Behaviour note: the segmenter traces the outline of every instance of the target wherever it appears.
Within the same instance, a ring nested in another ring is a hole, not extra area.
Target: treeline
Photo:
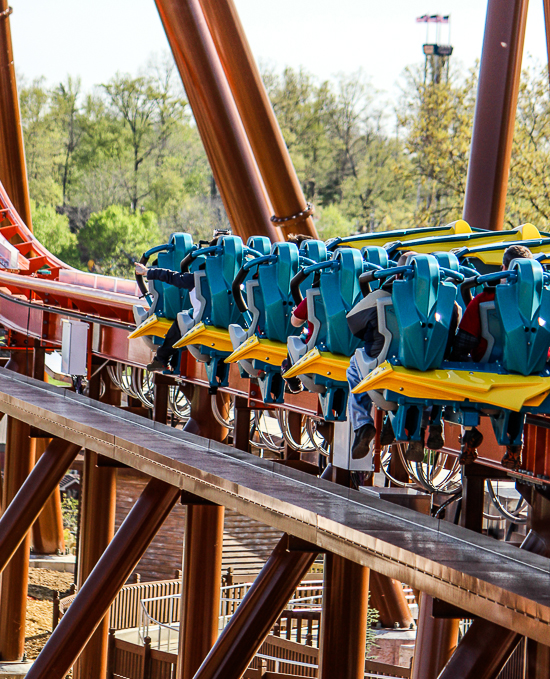
[[[172,231],[189,231],[197,238],[206,238],[213,228],[228,223],[190,109],[171,60],[151,64],[137,76],[120,74],[86,94],[75,77],[50,89],[42,79],[20,88],[21,104],[35,233],[52,251],[73,265],[115,274],[129,270],[132,260],[152,245],[165,241]],[[264,70],[264,80],[307,199],[315,204],[318,230],[323,237],[394,228],[433,225],[461,217],[477,84],[474,70],[467,74],[454,73],[437,84],[425,81],[423,68],[407,69],[399,102],[390,105],[381,93],[374,91],[364,73],[342,74],[331,81],[319,82],[311,73],[287,68],[281,73]],[[546,68],[526,70],[521,86],[510,180],[506,227],[530,221],[543,229],[550,214],[548,167],[550,113]]]

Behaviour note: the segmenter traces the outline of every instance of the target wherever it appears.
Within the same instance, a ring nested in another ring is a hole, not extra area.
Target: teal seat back
[[[550,342],[550,290],[544,285],[544,272],[540,263],[532,259],[518,259],[511,263],[510,270],[516,274],[516,278],[496,286],[495,304],[504,330],[503,365],[507,370],[525,375],[529,375],[541,372],[545,368]]]
[[[175,319],[178,313],[183,310],[190,308],[189,291],[184,289],[179,289],[171,285],[166,284],[159,281],[153,281],[153,285],[159,296],[155,311],[158,315],[162,315],[170,319]],[[173,233],[170,237],[168,245],[174,249],[159,252],[158,257],[158,267],[180,272],[180,261],[193,249],[193,240],[190,234],[182,233]]]
[[[393,285],[392,298],[399,329],[399,360],[405,367],[424,371],[439,367],[442,361],[447,343],[457,289],[454,283],[440,280],[440,269],[437,260],[431,255],[417,255],[412,261],[413,275],[403,280],[396,280]]]
[[[361,252],[364,261],[377,265],[385,269],[389,267],[389,259],[387,250],[383,248],[375,246],[369,246],[362,248]],[[369,283],[370,290],[373,291],[380,288],[381,283],[378,279]]]
[[[292,243],[275,243],[272,248],[272,254],[276,256],[276,260],[259,265],[257,281],[258,285],[253,287],[255,307],[260,311],[257,334],[262,337],[285,343],[289,335],[298,334],[300,330],[292,326],[290,320],[293,304],[292,296],[290,290],[290,282],[297,273],[299,260],[298,248]]]
[[[319,349],[333,353],[351,356],[360,344],[360,340],[350,332],[346,318],[347,314],[362,296],[359,285],[358,279],[363,270],[363,262],[359,250],[348,248],[342,248],[335,251],[334,258],[337,268],[321,270],[319,285],[319,295],[314,296],[314,306],[316,319],[320,322],[319,331],[315,343]]]
[[[300,246],[299,255],[313,261],[314,263],[325,262],[329,257],[326,245],[324,241],[316,240],[311,240],[303,241]],[[304,279],[300,285],[300,289],[304,298],[306,295],[306,291],[312,287],[315,277],[315,273],[312,273]]]
[[[201,291],[206,300],[205,309],[201,320],[207,323],[222,328],[226,328],[232,323],[237,323],[242,319],[242,315],[236,306],[231,293],[232,283],[244,260],[244,246],[240,237],[236,236],[224,236],[218,244],[221,248],[221,253],[212,253],[199,257],[195,260],[193,270],[204,264],[205,276],[201,278]]]
[[[315,262],[327,261],[328,255],[326,245],[324,241],[316,240],[311,240],[303,241],[301,244],[299,254],[302,255]]]
[[[433,252],[432,255],[436,260],[438,262],[439,266],[445,268],[458,272],[460,271],[460,263],[457,257],[454,253],[450,252]]]
[[[250,236],[247,242],[247,247],[255,251],[261,255],[269,255],[271,248],[271,242],[268,237],[262,236]]]

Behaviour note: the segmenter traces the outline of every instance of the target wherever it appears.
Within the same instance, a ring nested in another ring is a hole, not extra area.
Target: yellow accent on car
[[[346,371],[349,366],[350,361],[349,357],[335,355],[328,352],[322,352],[316,347],[307,353],[288,370],[282,375],[286,379],[303,374],[315,374],[326,377],[338,382],[347,382]]]
[[[173,344],[174,348],[181,348],[190,345],[198,345],[215,349],[216,351],[232,353],[232,345],[229,334],[227,330],[210,325],[206,325],[202,322],[192,328],[179,340]]]
[[[173,322],[172,320],[162,317],[158,318],[156,314],[153,314],[137,327],[133,332],[129,334],[128,338],[132,339],[144,336],[155,336],[164,338],[166,335]]]
[[[372,390],[389,390],[413,398],[452,401],[468,401],[493,405],[518,412],[524,405],[537,406],[544,400],[550,391],[550,377],[513,375],[474,371],[440,369],[423,372],[392,365],[386,361],[374,370],[353,389],[352,393],[361,393]]]
[[[407,241],[420,239],[420,237],[431,238],[461,234],[472,233],[472,229],[466,221],[460,219],[448,225],[447,228],[443,227],[434,227],[434,237],[425,232],[421,236],[412,229],[409,234],[397,236],[393,235],[391,231],[381,233],[379,237],[360,240],[351,241],[345,245],[353,248],[360,249],[366,246],[383,246],[388,243],[397,240],[404,243]]]
[[[225,360],[225,363],[233,363],[242,360],[259,360],[271,365],[280,366],[287,355],[287,345],[283,343],[263,338],[259,338],[254,334],[229,355]]]

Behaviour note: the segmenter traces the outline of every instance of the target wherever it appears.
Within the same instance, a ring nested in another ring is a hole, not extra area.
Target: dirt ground
[[[55,591],[59,591],[62,597],[68,590],[73,581],[73,574],[51,570],[31,568],[29,572],[29,580],[27,608],[25,648],[28,660],[34,660],[47,641],[52,632],[53,599]]]

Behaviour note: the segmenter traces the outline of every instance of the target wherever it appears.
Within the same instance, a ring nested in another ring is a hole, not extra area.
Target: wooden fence
[[[288,610],[284,610],[273,629],[273,634],[278,637],[282,637],[308,646],[319,647],[321,610],[299,609],[292,609]]]
[[[317,668],[319,657],[319,650],[282,638],[270,635],[264,642],[242,679],[302,679],[306,677],[317,677]],[[144,646],[139,646],[116,638],[112,629],[109,638],[109,654],[107,679],[176,679],[177,654],[151,649],[150,639],[146,638]],[[409,669],[366,660],[365,665],[365,677],[392,677],[400,679],[410,679],[411,674]]]
[[[117,630],[130,629],[139,626],[140,603],[141,599],[152,599],[159,597],[177,595],[181,594],[181,578],[177,579],[153,582],[126,584],[120,591],[110,609],[109,620],[109,627]],[[221,592],[222,598],[219,615],[229,617],[234,613],[252,583],[245,583],[226,585],[224,580]],[[162,599],[148,602],[147,611],[154,619],[160,622],[179,622],[179,606],[174,606],[173,599]],[[52,631],[56,627],[59,621],[71,604],[76,596],[74,590],[71,594],[61,599],[55,594],[53,602],[53,612]],[[289,603],[295,599],[322,595],[322,589],[317,582],[309,583],[305,582],[296,591]],[[287,629],[283,621],[283,632]]]
[[[109,627],[116,630],[131,629],[139,626],[140,600],[145,599],[181,594],[181,578],[177,579],[153,582],[127,584],[123,586],[110,608],[109,619]],[[148,610],[153,617],[161,622],[165,622],[169,613],[170,606],[173,606],[173,600],[167,599],[160,599],[159,601],[149,602]],[[76,597],[76,592],[62,599],[54,597],[52,630],[56,627],[59,621]],[[179,605],[174,608],[172,621],[179,622]]]

